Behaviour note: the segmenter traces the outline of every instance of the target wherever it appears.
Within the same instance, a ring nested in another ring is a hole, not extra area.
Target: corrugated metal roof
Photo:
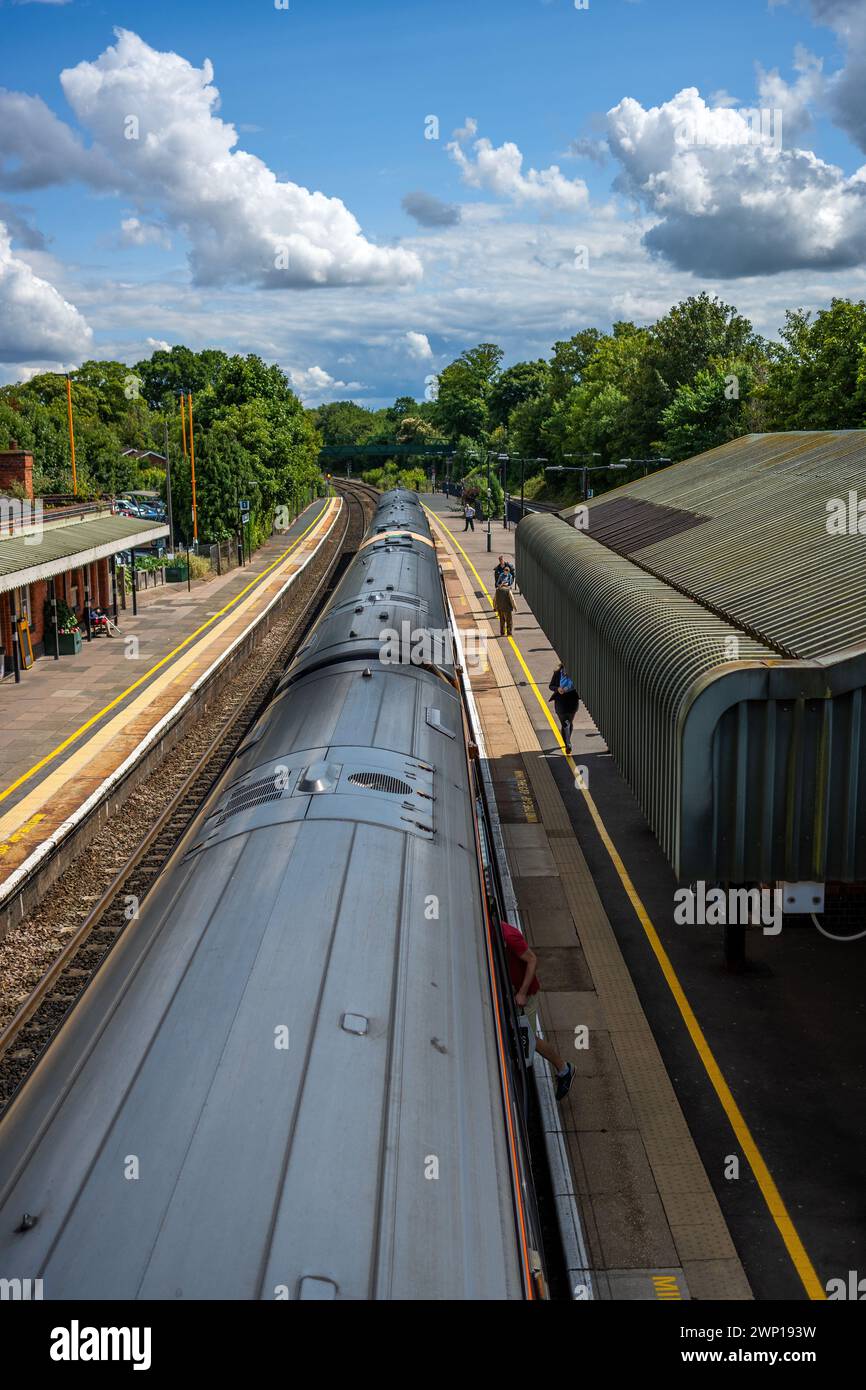
[[[168,525],[118,516],[107,516],[94,520],[53,526],[48,524],[28,534],[0,538],[0,593],[61,573],[71,568],[135,546],[143,546],[168,535]]]
[[[578,529],[552,517],[528,517],[517,529],[517,557],[522,591],[569,670],[678,876],[738,883],[780,880],[865,880],[866,868],[866,534],[859,534],[857,503],[866,497],[866,431],[789,433],[745,437],[595,499],[584,516],[566,512]],[[853,493],[853,534],[828,531],[828,503],[849,507]]]
[[[828,505],[835,498],[847,504],[850,491],[866,500],[866,430],[862,431],[793,432],[746,436],[685,462],[667,468],[590,502],[588,534],[615,551],[628,554],[638,565],[783,654],[802,658],[826,656],[866,642],[866,536],[827,533]],[[650,512],[645,510],[643,545],[634,527],[640,513],[626,505],[629,500],[658,504],[667,512],[683,513],[683,525],[659,540]],[[594,512],[599,511],[598,535],[593,526]],[[695,515],[706,519],[695,525]]]
[[[603,501],[594,507],[591,516],[591,533],[594,540],[599,541],[619,553],[627,556],[652,544],[704,523],[708,517],[630,495],[620,496],[616,494],[608,500]]]
[[[533,515],[520,522],[515,538],[520,589],[568,670],[679,878],[735,882],[866,880],[866,646],[808,660],[783,656],[630,560],[553,516]],[[673,543],[687,544],[700,528],[675,536]],[[830,593],[827,606],[845,601]]]

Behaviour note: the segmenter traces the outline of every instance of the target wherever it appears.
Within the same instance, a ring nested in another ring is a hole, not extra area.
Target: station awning
[[[749,435],[555,515],[528,515],[517,529],[516,552],[521,591],[563,662],[681,882],[866,882],[866,554],[857,501],[866,491],[866,431]]]
[[[67,572],[124,550],[146,546],[170,534],[167,524],[111,515],[92,520],[52,525],[48,519],[42,528],[29,526],[27,534],[0,538],[0,594]]]

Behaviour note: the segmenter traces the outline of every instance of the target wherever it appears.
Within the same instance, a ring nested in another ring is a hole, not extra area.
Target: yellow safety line
[[[275,568],[282,563],[304,538],[322,519],[324,508],[311,523],[276,560],[269,565],[247,585],[223,608],[215,613],[171,651],[97,713],[91,717],[49,753],[0,793],[0,803],[43,768],[151,677],[215,622],[222,617]]]
[[[655,955],[701,1061],[755,1177],[770,1213],[810,1300],[825,1300],[827,1296],[773,1178],[726,1081],[643,902],[604,823],[596,803],[577,775],[577,768],[571,756],[566,754],[567,760],[601,839]],[[513,637],[508,637],[510,644],[560,746],[565,751],[562,736]],[[448,535],[468,565],[489,603],[494,606],[491,596],[473,563],[447,525],[431,509],[426,509],[431,517]]]

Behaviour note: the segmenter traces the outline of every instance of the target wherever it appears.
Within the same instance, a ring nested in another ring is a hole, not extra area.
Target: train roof
[[[458,694],[426,669],[348,664],[307,674],[265,712],[191,832],[0,1126],[0,1266],[44,1281],[45,1298],[502,1298],[523,1296],[480,893]],[[261,795],[280,764],[290,771],[283,796]],[[413,827],[405,802],[421,807],[428,833]],[[13,1234],[25,1211],[37,1219],[25,1234]]]
[[[427,516],[416,494],[397,490],[383,495],[356,557],[352,560],[316,628],[297,654],[281,684],[281,690],[311,669],[339,661],[361,659],[371,663],[401,661],[432,665],[454,679],[455,661],[437,557]]]

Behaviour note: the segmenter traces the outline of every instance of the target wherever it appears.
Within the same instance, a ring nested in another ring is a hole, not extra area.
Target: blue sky
[[[727,0],[723,5],[670,0],[592,0],[585,11],[564,0],[291,0],[287,11],[263,0],[128,4],[5,2],[0,14],[0,213],[10,241],[0,240],[0,380],[107,354],[133,361],[164,341],[255,352],[281,363],[306,401],[349,397],[375,404],[406,392],[421,397],[428,379],[462,348],[488,336],[502,343],[510,359],[541,354],[580,327],[626,317],[647,322],[683,295],[707,287],[734,302],[767,334],[778,330],[786,305],[821,306],[835,294],[864,295],[866,164],[866,6],[862,0]],[[744,107],[781,112],[781,139],[749,140]],[[130,114],[140,123],[132,140],[119,133]],[[425,139],[425,119],[439,121],[439,139]]]

